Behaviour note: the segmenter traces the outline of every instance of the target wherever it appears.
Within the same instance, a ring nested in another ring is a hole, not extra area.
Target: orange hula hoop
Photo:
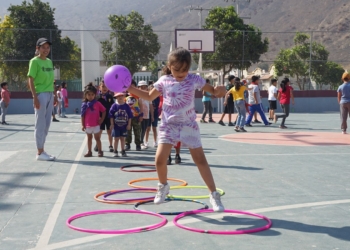
[[[138,182],[145,181],[160,180],[157,178],[141,178],[133,180],[132,180],[128,182],[128,185],[135,188],[149,188],[151,187],[139,186],[133,185],[133,183]],[[187,186],[188,183],[186,181],[179,179],[171,178],[167,178],[167,180],[178,182],[182,183],[181,184],[177,186]]]

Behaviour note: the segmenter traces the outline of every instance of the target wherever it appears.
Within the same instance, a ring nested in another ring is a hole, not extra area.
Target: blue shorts
[[[158,125],[158,112],[154,112],[154,120],[152,123],[151,118],[151,113],[150,116],[148,126],[149,127],[157,127]]]
[[[119,137],[127,137],[127,129],[125,128],[126,129],[121,129],[117,128],[117,129],[114,128],[112,132],[112,137],[116,138]]]

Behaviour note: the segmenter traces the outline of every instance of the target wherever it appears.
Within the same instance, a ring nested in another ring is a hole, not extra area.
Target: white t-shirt
[[[254,93],[256,93],[257,104],[261,104],[260,91],[258,86],[254,84],[250,84],[248,87],[248,88],[252,88],[252,89],[248,91],[248,103],[251,104],[256,104],[255,101],[254,97]]]
[[[59,102],[60,101],[61,103],[62,99],[62,96],[61,91],[58,90],[57,93],[57,97]]]
[[[149,119],[150,105],[150,101],[139,98],[142,100],[142,106],[143,118],[145,119]]]
[[[277,88],[273,85],[271,85],[268,90],[269,95],[268,96],[268,100],[275,101],[276,99],[277,98],[273,95],[277,93]]]

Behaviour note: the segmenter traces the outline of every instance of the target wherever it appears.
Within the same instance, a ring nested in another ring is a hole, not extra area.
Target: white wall
[[[99,51],[100,45],[91,34],[89,31],[85,31],[83,26],[81,26],[81,44],[82,76],[82,91],[86,85],[90,82],[91,82],[95,83],[95,79],[100,76],[100,56]]]

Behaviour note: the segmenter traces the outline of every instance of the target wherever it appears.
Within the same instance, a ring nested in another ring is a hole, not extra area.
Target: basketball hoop
[[[192,53],[200,53],[200,50],[196,49],[191,49],[193,50],[189,50],[191,54]]]

